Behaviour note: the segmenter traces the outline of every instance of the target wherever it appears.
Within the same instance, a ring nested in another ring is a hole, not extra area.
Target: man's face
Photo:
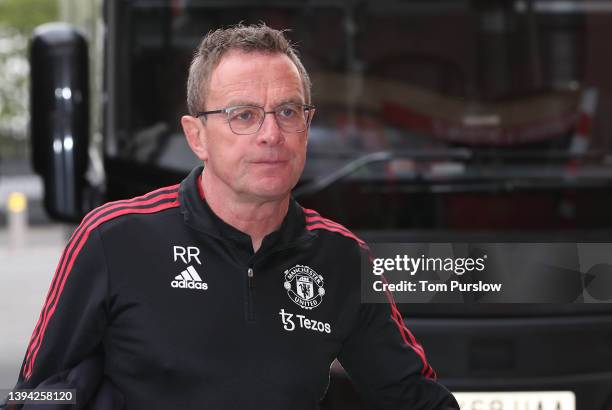
[[[280,130],[273,114],[266,114],[263,124],[257,133],[248,135],[236,135],[229,127],[226,114],[207,115],[203,121],[202,128],[205,148],[201,157],[206,163],[207,179],[213,178],[241,197],[271,200],[284,198],[296,184],[304,167],[308,130],[297,133],[288,133]],[[208,90],[205,110],[214,110],[239,105],[254,105],[263,107],[267,111],[271,111],[280,105],[287,102],[304,103],[304,92],[298,70],[289,58],[282,54],[269,54],[258,52],[246,53],[238,51],[230,51],[222,59],[211,75]]]

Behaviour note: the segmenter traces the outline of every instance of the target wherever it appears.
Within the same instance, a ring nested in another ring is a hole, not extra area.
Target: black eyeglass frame
[[[240,105],[232,106],[216,110],[197,112],[195,116],[196,118],[205,117],[211,114],[221,114],[223,113],[227,115],[227,122],[232,132],[238,135],[251,135],[257,133],[261,128],[265,119],[265,114],[273,114],[276,122],[280,129],[286,132],[292,132],[297,133],[305,131],[309,127],[312,117],[311,111],[315,109],[315,106],[310,104],[290,103],[286,103],[278,106],[275,110],[269,111],[265,111],[262,106],[250,105]],[[231,111],[238,108],[256,108],[262,110],[264,114],[257,130],[247,133],[238,133],[231,127],[229,115]],[[278,110],[291,104],[301,106],[304,111],[308,111],[308,117],[304,129],[297,131],[286,131],[280,124],[276,116]]]

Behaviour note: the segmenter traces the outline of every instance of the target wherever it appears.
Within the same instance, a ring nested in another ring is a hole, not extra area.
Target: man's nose
[[[279,127],[274,113],[267,113],[264,118],[262,125],[257,135],[257,141],[264,144],[275,145],[284,142],[284,135]]]

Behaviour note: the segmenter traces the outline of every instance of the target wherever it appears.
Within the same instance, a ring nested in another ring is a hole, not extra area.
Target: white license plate
[[[460,405],[461,410],[575,410],[575,394],[570,391],[555,391],[537,392],[454,392],[453,393]]]

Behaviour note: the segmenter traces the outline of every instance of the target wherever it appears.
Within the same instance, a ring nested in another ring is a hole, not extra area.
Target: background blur
[[[64,225],[52,222],[43,210],[42,201],[42,184],[39,177],[34,174],[30,165],[29,122],[29,79],[28,44],[32,31],[37,25],[58,19],[62,2],[46,0],[0,0],[0,327],[0,388],[8,388],[14,385],[30,334],[36,321],[64,242],[66,229]],[[8,199],[12,192],[23,193],[27,198],[27,232],[17,232],[10,235],[7,226]]]

